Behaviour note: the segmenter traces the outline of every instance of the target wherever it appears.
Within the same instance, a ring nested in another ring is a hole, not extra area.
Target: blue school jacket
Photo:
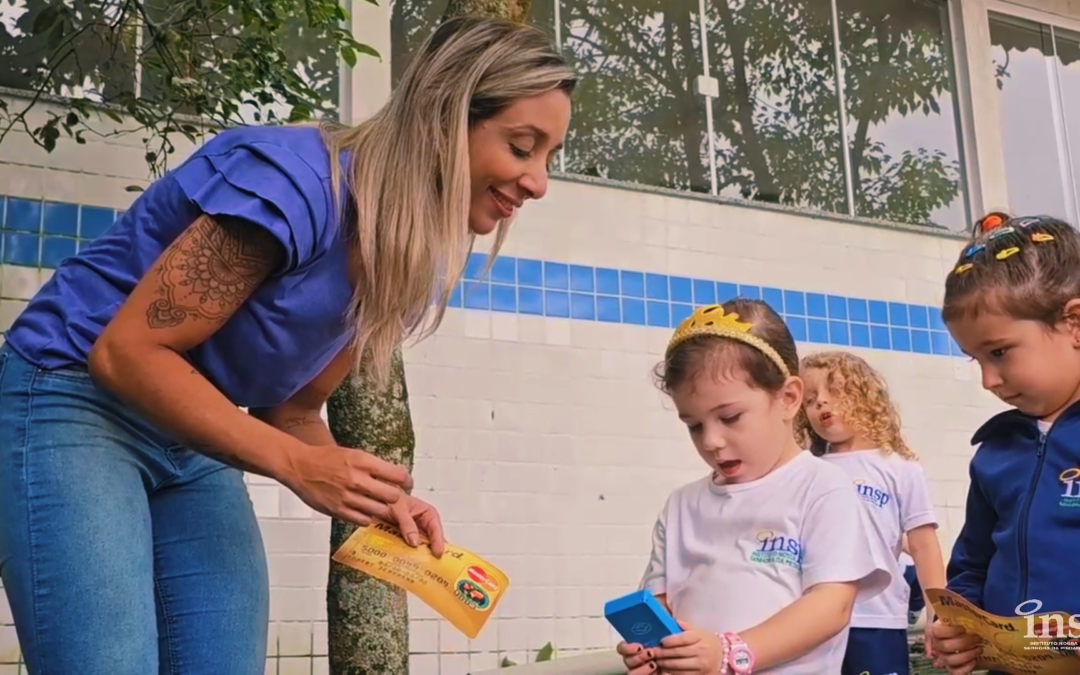
[[[988,612],[1014,617],[1020,604],[1023,615],[1033,612],[1042,603],[1040,614],[1057,611],[1080,615],[1080,584],[1075,583],[1080,562],[1080,402],[1065,410],[1046,434],[1041,432],[1035,419],[1014,410],[995,415],[976,432],[971,443],[979,446],[970,464],[970,485],[966,507],[966,522],[953,549],[947,572],[949,588]]]

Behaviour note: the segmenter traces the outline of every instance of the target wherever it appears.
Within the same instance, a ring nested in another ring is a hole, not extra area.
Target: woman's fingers
[[[311,446],[291,454],[287,471],[277,478],[310,506],[321,513],[364,526],[376,518],[392,522],[389,506],[398,502],[404,494],[400,485],[412,485],[406,469],[375,457],[366,451],[329,445],[325,446]]]
[[[415,517],[416,522],[423,536],[427,538],[432,553],[437,557],[441,557],[445,550],[445,537],[440,517],[436,509],[430,505],[422,503],[424,507]],[[414,500],[418,502],[421,500]]]
[[[406,468],[374,456],[364,451],[360,464],[361,469],[376,479],[396,486],[406,491],[411,490],[413,486],[412,479]]]
[[[418,527],[405,502],[399,502],[390,509],[397,528],[402,537],[410,546],[415,547],[420,545],[421,539]]]
[[[366,459],[362,457],[349,463],[349,480],[347,484],[351,492],[365,496],[387,504],[392,504],[399,500],[403,493],[401,488],[396,485],[379,479],[377,475],[369,470]],[[362,453],[368,457],[372,457],[367,453]]]
[[[372,523],[373,519],[359,511],[345,508],[331,515],[341,521],[363,527]]]
[[[394,518],[392,512],[392,507],[382,502],[360,495],[353,493],[349,493],[345,498],[342,506],[347,509],[359,512],[365,514],[370,519],[379,519],[388,522],[394,522]]]

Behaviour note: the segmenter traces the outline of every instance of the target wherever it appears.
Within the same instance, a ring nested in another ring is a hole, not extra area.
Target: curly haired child
[[[840,672],[853,602],[880,592],[889,585],[891,565],[876,558],[867,538],[857,496],[843,471],[799,448],[793,434],[795,418],[800,415],[803,390],[794,340],[779,315],[759,300],[737,300],[698,309],[677,328],[657,373],[661,388],[670,396],[698,454],[710,470],[707,475],[673,492],[654,527],[652,554],[641,584],[665,604],[686,631],[665,639],[659,648],[644,650],[641,645],[621,643],[618,648],[631,675],[658,673],[745,674],[752,672],[815,675]]]
[[[978,446],[969,466],[970,479],[965,522],[954,546],[947,569],[948,587],[987,612],[1008,616],[1039,601],[1069,615],[1080,614],[1080,593],[1073,561],[1080,557],[1080,403],[1080,236],[1072,226],[1048,216],[1012,218],[997,212],[982,219],[946,280],[942,315],[957,345],[980,366],[983,387],[1012,408],[989,419],[973,436],[972,444]],[[978,637],[939,623],[933,629],[935,652],[953,674],[973,671],[980,651]]]
[[[908,671],[909,655],[907,635],[910,588],[899,563],[905,536],[921,588],[942,588],[945,584],[944,562],[937,535],[937,523],[924,471],[902,436],[900,416],[891,399],[884,378],[859,356],[842,350],[811,354],[801,361],[801,374],[805,383],[804,414],[795,433],[812,452],[842,469],[853,481],[868,520],[871,544],[892,564],[893,582],[884,593],[856,604],[852,614],[850,635],[841,675],[901,673]],[[927,630],[926,651],[930,656],[930,636]]]

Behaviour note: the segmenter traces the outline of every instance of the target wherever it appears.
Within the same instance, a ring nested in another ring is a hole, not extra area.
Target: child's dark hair
[[[1056,326],[1063,319],[1063,308],[1068,301],[1080,297],[1080,234],[1065,222],[1048,216],[1012,218],[1002,213],[992,213],[977,222],[971,242],[965,247],[947,278],[942,313],[945,322],[990,311],[1002,313],[1015,319],[1038,321],[1050,327]]]
[[[787,378],[778,365],[765,353],[750,345],[732,338],[709,334],[693,336],[677,345],[655,369],[654,374],[659,388],[670,395],[675,388],[694,379],[703,369],[725,367],[744,372],[750,385],[773,394],[782,388]],[[770,345],[786,366],[791,376],[798,373],[799,360],[794,339],[781,317],[767,304],[759,300],[736,298],[721,305],[725,314],[736,313],[739,321],[751,324],[749,333]]]

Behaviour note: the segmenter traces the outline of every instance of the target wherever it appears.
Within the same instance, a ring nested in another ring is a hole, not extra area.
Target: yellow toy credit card
[[[989,613],[977,607],[958,594],[947,589],[926,589],[926,594],[941,622],[948,625],[961,627],[968,633],[979,636],[982,641],[981,653],[977,660],[977,668],[1022,675],[1074,675],[1080,671],[1073,639],[1036,637],[1044,622],[1070,631],[1070,615],[1057,612],[1027,616],[1000,616]]]
[[[509,585],[509,578],[499,569],[473,553],[448,543],[442,558],[436,558],[425,543],[413,549],[404,541],[396,528],[381,522],[357,529],[332,556],[333,560],[399,587],[415,595],[447,620],[470,639],[477,637]]]

